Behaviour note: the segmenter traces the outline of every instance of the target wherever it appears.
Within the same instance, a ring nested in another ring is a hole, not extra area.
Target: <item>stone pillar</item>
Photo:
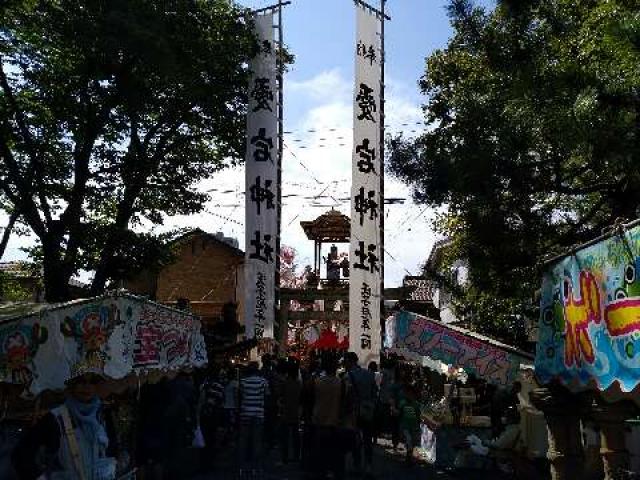
[[[633,404],[627,401],[608,404],[603,401],[599,401],[597,405],[593,408],[591,415],[600,427],[601,437],[601,445],[600,452],[604,466],[605,480],[614,480],[619,478],[619,471],[629,470],[630,460],[625,441],[625,421],[637,414],[637,410]]]
[[[547,456],[550,463],[552,480],[573,480],[582,478],[584,467],[584,453],[582,443],[580,423],[581,416],[589,406],[590,398],[583,395],[572,394],[562,387],[537,388],[530,393],[530,398],[533,405],[544,413],[547,426],[549,448]]]

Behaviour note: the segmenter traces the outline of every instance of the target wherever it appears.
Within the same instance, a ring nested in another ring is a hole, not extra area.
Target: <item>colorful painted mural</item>
[[[401,354],[427,356],[434,360],[438,360],[452,366],[463,368],[466,372],[495,385],[507,386],[513,383],[521,363],[530,363],[527,359],[498,346],[498,342],[492,342],[458,328],[451,327],[419,315],[407,312],[398,312],[395,318],[394,351]]]
[[[28,322],[15,325],[8,325],[0,328],[0,378],[4,378],[13,383],[30,384],[33,378],[32,374],[33,360],[39,349],[40,345],[46,342],[48,333],[46,329],[36,322]]]
[[[581,388],[591,383],[601,390],[609,388],[614,382],[619,382],[622,391],[631,391],[640,381],[640,225],[591,246],[587,247],[548,266],[542,281],[540,330],[536,359],[536,374],[541,381],[548,382],[555,378],[567,385]]]
[[[21,384],[32,393],[36,394],[44,390],[62,388],[66,379],[75,371],[87,367],[100,369],[106,376],[116,379],[123,378],[132,373],[139,373],[155,369],[176,369],[193,366],[201,366],[207,363],[206,349],[198,318],[186,313],[147,301],[142,298],[125,294],[104,297],[45,308],[36,313],[3,323],[0,327],[0,382]]]
[[[103,368],[108,358],[105,348],[109,337],[116,325],[120,323],[120,309],[117,303],[117,299],[87,304],[70,310],[60,323],[60,330],[70,351],[68,357],[78,356],[75,361],[84,361],[98,368]]]

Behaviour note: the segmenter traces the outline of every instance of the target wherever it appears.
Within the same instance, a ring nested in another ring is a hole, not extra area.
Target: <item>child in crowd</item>
[[[413,450],[418,441],[420,433],[420,427],[421,409],[419,404],[417,391],[414,386],[407,384],[404,389],[404,395],[400,400],[398,405],[399,415],[399,426],[401,437],[404,441],[406,449],[406,459],[407,463],[411,463],[413,459]]]

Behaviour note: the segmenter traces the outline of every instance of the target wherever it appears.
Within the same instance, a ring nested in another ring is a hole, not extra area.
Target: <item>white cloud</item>
[[[318,199],[325,207],[315,209],[309,201],[285,201],[283,212],[283,243],[293,246],[300,252],[301,264],[313,262],[313,246],[305,237],[299,224],[299,220],[310,220],[323,213],[337,200],[350,197],[352,133],[352,82],[338,75],[338,71],[332,70],[307,81],[297,83],[294,90],[299,101],[300,90],[308,93],[308,100],[314,103],[294,129],[290,139],[286,139],[289,149],[285,149],[283,178],[285,182],[314,178],[323,183],[307,193],[322,191],[330,181],[338,182],[330,186],[324,195],[331,194],[333,198]],[[387,286],[399,285],[404,274],[419,274],[419,267],[426,258],[435,238],[430,227],[431,211],[412,203],[408,186],[388,176],[385,183],[386,197],[406,198],[406,205],[387,205],[385,213],[386,250],[385,279]],[[386,109],[388,132],[404,132],[406,136],[413,136],[421,130],[422,112],[418,98],[412,98],[409,86],[392,79],[388,83]],[[346,202],[338,202],[337,209],[349,216],[350,205]],[[300,166],[301,161],[312,173]],[[347,250],[349,246],[345,245],[341,249]],[[286,182],[283,188],[287,191]]]
[[[325,102],[329,100],[343,100],[347,99],[351,96],[352,86],[341,74],[339,69],[335,69],[323,72],[310,79],[302,81],[291,80],[286,83],[286,90],[296,94],[300,93],[307,96],[313,100]]]

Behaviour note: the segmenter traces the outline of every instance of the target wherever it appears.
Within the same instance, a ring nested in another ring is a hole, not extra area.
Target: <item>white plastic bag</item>
[[[205,442],[201,427],[198,425],[194,432],[194,439],[193,437],[192,447],[197,448],[204,448],[205,446]]]
[[[93,477],[97,480],[114,480],[116,477],[117,462],[115,458],[108,457],[98,459],[95,463]]]
[[[475,435],[469,435],[466,440],[469,443],[470,449],[474,454],[481,456],[487,456],[489,452],[489,447],[484,446],[480,438]]]
[[[423,424],[421,427],[421,440],[419,454],[420,458],[426,462],[430,464],[434,464],[436,460],[436,437],[435,433],[428,428],[428,426]]]
[[[481,445],[473,444],[470,447],[471,451],[475,454],[481,456],[487,456],[489,452],[489,448],[485,446]]]

